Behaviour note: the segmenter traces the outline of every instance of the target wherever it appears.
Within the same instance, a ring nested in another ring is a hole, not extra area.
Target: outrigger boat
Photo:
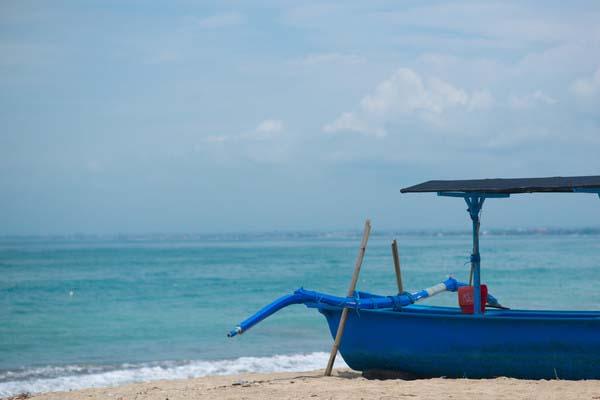
[[[552,311],[512,310],[502,307],[494,297],[486,294],[485,285],[481,285],[479,241],[480,212],[486,199],[506,198],[513,194],[541,192],[546,193],[591,193],[600,195],[600,176],[521,179],[445,180],[430,181],[400,190],[404,193],[434,192],[442,196],[464,198],[472,221],[473,249],[471,256],[471,284],[461,283],[450,277],[438,285],[413,293],[403,292],[393,296],[381,296],[358,291],[352,296],[341,297],[300,289],[289,295],[281,297],[238,325],[228,336],[241,334],[270,315],[291,304],[304,304],[319,311],[326,317],[332,336],[336,338],[343,314],[347,314],[345,332],[338,348],[348,366],[356,371],[396,371],[419,377],[447,376],[451,377],[486,378],[502,376],[529,379],[600,379],[600,311]],[[445,291],[463,291],[466,296],[461,308],[418,305],[414,303]],[[470,293],[472,301],[468,303]]]

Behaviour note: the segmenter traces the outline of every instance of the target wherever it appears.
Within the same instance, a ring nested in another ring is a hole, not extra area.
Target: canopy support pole
[[[470,284],[474,287],[473,298],[474,314],[481,314],[480,265],[479,237],[480,221],[479,215],[486,197],[474,195],[475,196],[465,196],[464,199],[467,204],[469,213],[472,221],[473,249],[471,256],[471,272],[472,282],[470,279]]]
[[[471,256],[471,272],[469,285],[473,287],[474,316],[481,316],[481,297],[480,260],[479,239],[480,217],[480,212],[486,198],[505,198],[511,195],[507,193],[468,192],[438,192],[438,196],[457,197],[463,197],[468,207],[468,211],[472,221],[473,248]]]

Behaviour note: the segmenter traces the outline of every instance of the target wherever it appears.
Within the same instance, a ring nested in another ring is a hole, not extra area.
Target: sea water
[[[226,333],[249,315],[276,298],[299,287],[340,295],[346,294],[360,241],[360,232],[302,233],[195,235],[89,236],[0,238],[0,397],[17,393],[65,390],[149,380],[249,372],[294,371],[324,368],[332,341],[323,316],[299,304],[279,312],[240,337],[226,338]],[[482,280],[501,303],[512,308],[600,310],[600,231],[524,231],[484,232],[481,239],[482,259]],[[449,275],[468,282],[471,236],[467,233],[409,233],[375,232],[369,241],[358,289],[383,294],[397,293],[390,244],[393,237],[398,239],[405,290],[418,290],[438,283]],[[427,300],[428,304],[457,305],[456,293],[444,293]]]

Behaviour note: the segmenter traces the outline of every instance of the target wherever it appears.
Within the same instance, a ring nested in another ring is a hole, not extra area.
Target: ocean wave
[[[194,378],[210,375],[227,375],[254,372],[260,373],[306,371],[324,368],[328,359],[328,354],[323,352],[314,352],[305,354],[277,355],[266,357],[244,357],[228,360],[205,361],[201,360],[189,361],[168,361],[133,364],[121,364],[112,366],[84,365],[49,366],[0,372],[0,397],[9,396],[25,392],[33,393],[75,390],[94,387],[105,387],[145,381]],[[334,366],[339,367],[347,366],[339,356]]]

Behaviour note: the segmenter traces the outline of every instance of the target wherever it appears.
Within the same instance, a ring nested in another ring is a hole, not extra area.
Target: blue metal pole
[[[472,220],[473,250],[471,257],[471,264],[473,275],[473,298],[474,314],[479,315],[481,314],[480,265],[479,238],[479,234],[480,220],[479,215],[485,199],[485,197],[475,196],[465,197],[465,200],[468,206],[468,211]]]
[[[468,286],[468,284],[456,281],[454,278],[450,277],[441,283],[431,287],[412,293],[405,293],[395,296],[382,296],[361,292],[355,292],[355,297],[338,297],[323,293],[306,290],[302,288],[296,290],[293,294],[284,296],[276,300],[263,308],[242,322],[233,330],[229,332],[228,336],[231,337],[241,334],[271,315],[288,306],[295,304],[313,304],[318,306],[322,304],[339,308],[347,308],[357,310],[390,309],[396,310],[435,295],[444,291],[456,292],[459,287]],[[488,303],[501,307],[497,299],[488,294]]]
[[[481,306],[480,261],[479,242],[480,212],[486,198],[503,198],[510,197],[510,193],[465,192],[438,192],[438,196],[457,197],[463,197],[468,207],[468,211],[472,220],[473,240],[473,251],[471,255],[471,277],[469,285],[473,286],[474,314],[481,315]]]

